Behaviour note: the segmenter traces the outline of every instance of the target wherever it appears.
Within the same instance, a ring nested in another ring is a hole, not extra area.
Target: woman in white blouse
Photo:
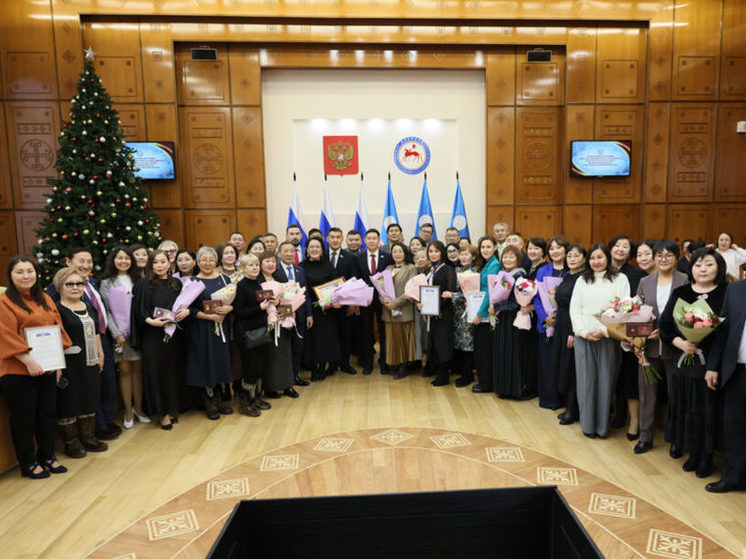
[[[740,269],[746,262],[746,249],[741,248],[733,242],[732,234],[726,231],[719,232],[716,250],[723,258],[726,264],[726,274],[730,276],[729,281],[737,281],[740,277]]]
[[[615,271],[608,247],[602,243],[596,243],[590,247],[585,271],[575,284],[570,304],[570,315],[573,327],[577,382],[577,394],[581,427],[584,434],[590,438],[605,438],[608,434],[609,415],[612,392],[620,366],[621,354],[619,343],[609,338],[606,327],[594,316],[602,307],[616,297],[629,298],[630,288],[626,276]]]

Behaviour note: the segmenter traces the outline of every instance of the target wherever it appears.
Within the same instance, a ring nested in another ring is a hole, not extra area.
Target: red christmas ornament
[[[68,238],[67,234],[63,234],[61,238],[64,240],[66,240]]]
[[[125,205],[125,206],[129,208],[131,206],[130,202],[126,202]]]
[[[50,241],[50,238],[49,237],[45,237],[44,240],[44,241],[48,241],[46,242]]]
[[[68,193],[72,191],[72,188],[68,186],[65,190],[66,193]]]
[[[76,237],[80,234],[78,232],[74,232],[73,236]]]
[[[93,177],[94,180],[97,180],[98,178],[97,174],[96,176],[95,174]]]
[[[103,160],[102,158],[98,158],[98,162],[100,163],[104,161]]]
[[[61,209],[61,206],[58,205],[57,207],[56,205],[56,209],[59,210]]]

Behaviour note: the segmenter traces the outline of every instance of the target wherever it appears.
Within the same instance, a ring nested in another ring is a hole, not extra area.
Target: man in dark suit
[[[360,327],[359,332],[361,340],[359,362],[363,369],[363,374],[367,375],[372,372],[375,340],[374,333],[374,320],[377,324],[379,333],[379,362],[382,374],[387,372],[385,362],[385,330],[381,315],[382,307],[377,292],[375,292],[370,307],[360,307]],[[370,276],[385,269],[392,261],[390,255],[380,249],[380,233],[375,229],[369,229],[365,235],[365,242],[366,250],[355,256],[354,261],[354,275],[372,286]]]
[[[313,322],[313,315],[310,294],[306,293],[306,303],[296,311],[296,328],[299,335],[292,335],[292,359],[295,384],[299,386],[308,386],[308,382],[300,377],[299,373],[303,351],[303,337],[307,327],[311,327]],[[280,244],[278,252],[279,259],[277,273],[280,281],[295,281],[302,287],[307,287],[304,269],[294,263],[296,252],[296,245],[288,240]],[[293,388],[288,389],[295,393]]]
[[[116,376],[112,341],[107,332],[107,323],[105,303],[98,290],[98,285],[95,279],[90,277],[93,267],[92,255],[87,248],[72,248],[66,257],[66,262],[69,267],[75,268],[82,277],[87,278],[87,284],[84,291],[83,300],[94,308],[98,316],[100,337],[104,354],[104,365],[101,377],[99,407],[96,414],[96,435],[99,440],[114,440],[121,434],[121,428],[115,422]],[[53,283],[46,287],[47,294],[56,302],[61,299]]]
[[[724,410],[723,429],[724,463],[720,481],[709,483],[706,487],[707,491],[717,493],[746,489],[746,303],[746,279],[729,284],[720,314],[726,320],[713,335],[717,336],[708,357],[705,379],[710,389],[719,389],[723,391]]]
[[[343,232],[339,227],[332,227],[328,232],[326,241],[328,245],[329,261],[339,275],[347,280],[352,277],[352,256],[346,249],[342,248]],[[349,363],[351,338],[350,333],[351,323],[348,306],[341,308],[332,310],[336,318],[338,334],[340,345],[340,362],[331,364],[332,373],[338,367],[343,371],[349,374],[356,374],[357,372]]]

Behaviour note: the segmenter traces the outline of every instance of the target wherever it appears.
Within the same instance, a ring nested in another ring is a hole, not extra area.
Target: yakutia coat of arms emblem
[[[359,165],[358,153],[357,136],[323,136],[324,165],[324,172],[327,174],[336,174],[340,175],[349,174],[357,174]]]

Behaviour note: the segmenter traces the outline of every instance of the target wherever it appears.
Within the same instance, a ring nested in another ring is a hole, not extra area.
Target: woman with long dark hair
[[[490,322],[490,311],[488,279],[489,275],[495,275],[499,272],[501,267],[497,253],[497,242],[492,236],[483,236],[477,242],[476,270],[480,275],[480,291],[485,294],[482,304],[474,321],[475,326],[474,357],[478,383],[472,386],[472,392],[479,393],[488,393],[493,391],[493,349],[492,334]]]
[[[453,309],[451,295],[457,288],[457,280],[454,266],[447,263],[446,247],[439,241],[433,241],[428,244],[427,253],[431,268],[427,276],[429,285],[440,287],[440,316],[429,316],[428,350],[428,366],[432,366],[436,374],[436,379],[430,383],[434,386],[443,386],[449,383],[448,363],[453,359],[454,350]]]
[[[393,373],[393,378],[397,380],[407,377],[407,364],[415,360],[416,354],[414,319],[414,306],[404,293],[406,283],[417,273],[410,252],[402,242],[396,241],[390,244],[390,252],[393,262],[387,268],[394,278],[395,299],[386,299],[381,296],[382,310],[382,319],[385,325],[386,364]]]

